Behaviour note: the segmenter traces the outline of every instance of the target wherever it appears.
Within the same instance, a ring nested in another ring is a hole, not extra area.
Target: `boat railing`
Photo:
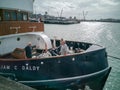
[[[79,49],[87,50],[92,44],[90,43],[81,42],[75,41],[66,41],[66,43],[70,50],[71,46],[74,50],[78,48]],[[56,47],[59,47],[60,45],[60,40],[56,40]],[[53,41],[52,40],[52,42],[53,42]]]

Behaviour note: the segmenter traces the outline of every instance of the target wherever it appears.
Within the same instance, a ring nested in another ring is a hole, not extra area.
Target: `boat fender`
[[[24,49],[19,48],[15,48],[13,52],[11,54],[14,58],[21,59],[25,59],[26,58],[25,51]]]

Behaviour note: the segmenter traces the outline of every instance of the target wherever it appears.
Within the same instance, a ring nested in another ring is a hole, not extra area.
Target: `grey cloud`
[[[62,13],[66,16],[71,15],[75,16],[73,15],[78,15],[80,12],[81,16],[83,11],[88,11],[88,16],[86,17],[91,18],[97,18],[106,17],[104,18],[110,17],[114,18],[115,17],[120,18],[119,7],[120,9],[120,0],[35,0],[34,5],[34,11],[35,9],[37,13],[45,13],[43,12],[48,11],[50,14],[55,15],[56,13],[61,11],[62,8],[64,12]]]

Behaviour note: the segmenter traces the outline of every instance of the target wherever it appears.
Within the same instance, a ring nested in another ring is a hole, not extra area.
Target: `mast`
[[[60,14],[60,17],[62,17],[63,9],[63,7]]]

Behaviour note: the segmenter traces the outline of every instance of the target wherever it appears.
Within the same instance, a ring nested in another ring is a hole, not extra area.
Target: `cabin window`
[[[17,12],[11,12],[11,20],[16,20],[16,15],[17,17],[16,13]]]
[[[23,14],[23,20],[25,20],[26,22],[27,18],[27,14]]]
[[[1,42],[0,40],[0,44],[1,46]]]
[[[17,20],[21,20],[22,21],[23,20],[23,16],[22,13],[18,12],[20,13],[17,13]]]
[[[9,19],[10,21],[10,12],[6,11],[4,13],[4,20],[8,21]]]
[[[1,20],[6,21],[27,21],[28,19],[28,13],[23,11],[11,10],[4,9],[0,11],[0,22]]]
[[[1,20],[1,15],[0,17],[0,22]]]
[[[17,41],[20,41],[20,38],[18,36]]]

